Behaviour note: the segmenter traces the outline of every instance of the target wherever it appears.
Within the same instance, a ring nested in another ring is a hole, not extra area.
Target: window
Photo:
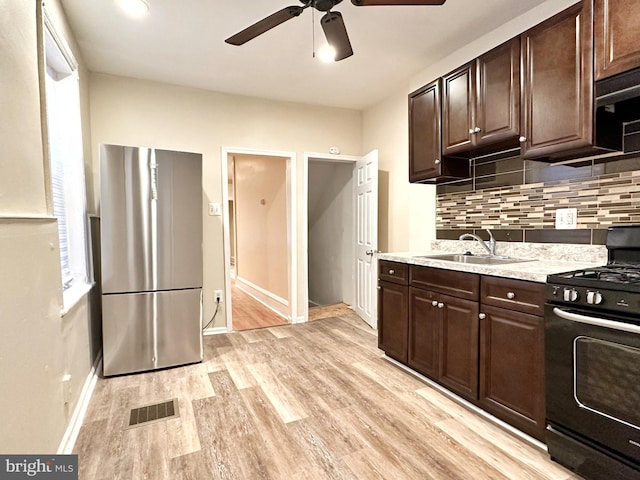
[[[88,255],[87,240],[85,183],[77,63],[63,40],[56,34],[49,21],[45,10],[45,60],[46,66],[45,79],[46,115],[48,135],[49,161],[53,212],[58,220],[58,229],[62,283],[64,291],[64,310],[66,311],[83,295],[88,291],[87,259]]]

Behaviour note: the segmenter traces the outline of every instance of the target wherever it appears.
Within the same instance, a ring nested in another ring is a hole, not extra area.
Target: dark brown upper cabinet
[[[596,80],[612,76],[640,66],[640,15],[638,15],[638,3],[627,0],[595,0],[594,16],[595,54],[595,64]]]
[[[445,76],[443,80],[443,110],[442,114],[443,154],[455,156],[487,153],[492,150],[496,151],[517,146],[520,133],[519,97],[520,93],[520,39],[516,38],[505,43]]]
[[[451,161],[443,161],[441,145],[441,108],[440,81],[439,79],[409,94],[409,182],[436,181],[442,179],[469,177],[469,166],[468,161],[462,161],[455,159]]]
[[[547,158],[551,160],[572,156],[579,156],[597,152],[594,125],[593,36],[593,0],[585,0],[558,14],[521,35],[522,80],[521,91],[521,125],[523,134],[521,140],[523,158]]]

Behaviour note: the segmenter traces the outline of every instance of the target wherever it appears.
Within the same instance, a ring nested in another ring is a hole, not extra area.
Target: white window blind
[[[77,64],[65,41],[56,34],[45,10],[45,59],[46,67],[45,82],[46,116],[48,135],[50,172],[53,212],[58,221],[58,229],[61,275],[64,292],[65,311],[88,289],[88,254],[85,187],[79,88]]]

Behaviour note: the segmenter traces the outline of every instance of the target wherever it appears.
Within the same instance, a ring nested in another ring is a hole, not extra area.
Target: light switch
[[[212,216],[220,216],[221,214],[221,204],[216,202],[213,202],[209,203],[209,215]]]

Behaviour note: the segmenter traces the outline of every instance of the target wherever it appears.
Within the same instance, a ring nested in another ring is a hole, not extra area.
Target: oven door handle
[[[633,333],[640,334],[640,326],[592,317],[574,313],[562,310],[556,307],[553,308],[553,313],[559,317],[570,321],[592,325],[611,329]]]

